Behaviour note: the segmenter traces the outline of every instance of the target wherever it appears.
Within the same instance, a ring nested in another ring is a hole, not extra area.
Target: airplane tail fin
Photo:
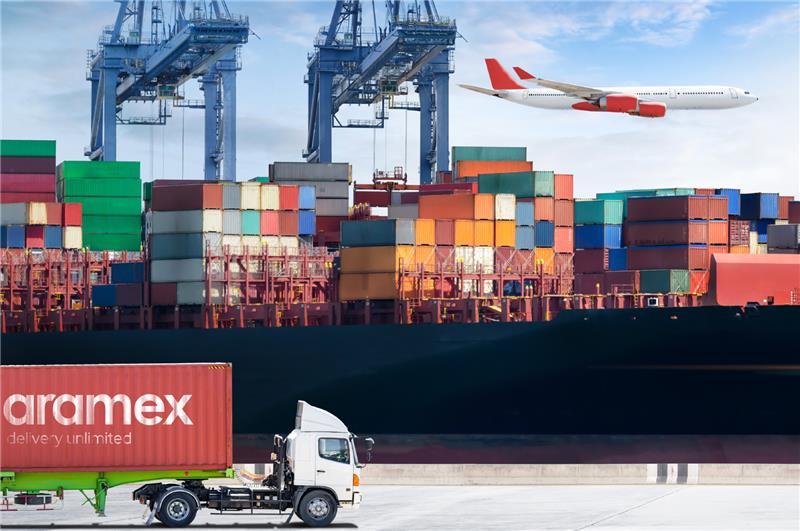
[[[520,67],[515,66],[513,69],[520,79],[527,81],[530,80],[535,80],[536,78],[535,76],[529,73]]]
[[[525,89],[525,87],[516,82],[499,62],[499,61],[493,58],[487,58],[485,60],[492,87],[494,90],[506,90]]]

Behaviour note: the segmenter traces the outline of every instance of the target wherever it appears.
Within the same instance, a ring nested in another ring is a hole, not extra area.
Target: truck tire
[[[301,500],[297,510],[298,514],[305,524],[311,527],[324,527],[329,525],[334,519],[337,513],[338,507],[337,503],[333,496],[327,492],[322,490],[312,490],[305,495]]]
[[[167,492],[162,499],[156,516],[158,520],[166,526],[175,528],[189,526],[196,516],[197,508],[195,500],[190,493],[180,491],[174,492]]]

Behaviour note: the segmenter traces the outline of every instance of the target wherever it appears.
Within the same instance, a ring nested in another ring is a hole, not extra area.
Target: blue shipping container
[[[299,187],[299,209],[304,210],[314,210],[316,206],[315,186],[304,185]]]
[[[553,247],[554,241],[554,223],[547,221],[536,221],[534,228],[534,241],[536,247]]]
[[[716,195],[721,195],[728,198],[728,214],[738,216],[741,212],[741,195],[739,189],[728,189],[723,188],[715,190]]]
[[[750,230],[757,232],[758,236],[758,243],[768,243],[767,235],[768,229],[766,228],[770,225],[776,224],[774,219],[762,219],[760,220],[750,222]]]
[[[517,226],[515,230],[515,248],[523,250],[533,250],[535,246],[534,230],[534,226]]]
[[[113,283],[109,285],[96,285],[92,286],[91,298],[92,300],[92,306],[97,307],[112,307],[117,305],[116,287]]]
[[[524,202],[516,201],[515,221],[517,226],[534,226],[534,202]]]
[[[779,209],[778,193],[751,193],[749,194],[741,194],[741,218],[750,220],[769,219],[778,219]]]
[[[136,284],[144,282],[144,263],[139,262],[137,263],[111,263],[111,284]]]
[[[614,249],[622,247],[622,225],[579,225],[575,227],[574,239],[575,241],[575,249],[595,249],[602,248]]]
[[[44,247],[50,249],[55,249],[62,248],[62,240],[63,228],[60,226],[55,226],[49,225],[44,227]]]
[[[301,210],[298,214],[298,235],[312,235],[316,234],[316,215],[314,210]]]
[[[608,250],[608,271],[624,271],[628,269],[627,264],[627,248],[622,247],[620,248],[612,248]]]
[[[408,245],[415,245],[415,219],[397,219],[395,220],[354,220],[342,221],[340,225],[341,229],[340,238],[342,246],[349,247]]]
[[[0,247],[5,248],[25,248],[25,227],[21,225],[9,225],[0,227]]]

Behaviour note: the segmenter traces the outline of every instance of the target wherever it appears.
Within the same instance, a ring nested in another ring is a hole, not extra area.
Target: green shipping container
[[[595,199],[593,200],[576,200],[574,206],[574,223],[577,225],[595,225],[599,224],[610,225],[621,225],[623,218],[623,206],[626,201],[610,199]]]
[[[83,206],[83,215],[132,215],[140,216],[142,209],[141,200],[137,198],[101,197],[78,197],[68,197],[67,202],[80,202]]]
[[[533,171],[534,181],[534,188],[535,196],[540,197],[554,197],[554,171]]]
[[[688,293],[690,289],[690,272],[687,270],[642,270],[640,273],[640,290],[644,293]]]
[[[655,196],[677,196],[694,195],[695,191],[695,188],[665,188],[661,189],[655,189]]]
[[[58,179],[140,179],[140,163],[137,161],[64,161],[57,167]]]
[[[152,185],[153,185],[152,181],[147,181],[149,182],[144,182],[142,186],[143,194],[142,193],[144,202],[150,202],[152,199]]]
[[[627,218],[627,199],[631,197],[649,197],[657,195],[655,190],[640,189],[642,190],[634,190],[600,193],[596,194],[597,199],[623,200],[623,218]]]
[[[455,169],[456,163],[460,160],[519,161],[525,161],[527,156],[527,147],[502,147],[480,146],[452,146],[452,156],[451,167]]]
[[[251,182],[268,183],[270,182],[269,177],[263,176],[259,176],[253,178],[249,180]]]
[[[501,193],[513,194],[517,197],[524,198],[530,198],[534,197],[534,179],[533,172],[505,172],[503,173],[480,174],[478,177],[479,192],[496,194]]]
[[[241,212],[241,231],[243,235],[260,235],[260,211],[252,211],[246,210]]]
[[[66,198],[83,196],[90,197],[122,197],[141,198],[142,192],[140,181],[132,179],[67,179],[63,180],[59,180],[57,187],[59,198]]]
[[[84,232],[107,234],[129,234],[141,232],[142,220],[140,215],[89,215],[83,214],[83,228]]]
[[[140,251],[142,248],[141,233],[131,234],[106,234],[88,233],[84,232],[83,237],[83,246],[94,251]]]
[[[56,157],[56,140],[0,140],[0,156],[29,157]]]

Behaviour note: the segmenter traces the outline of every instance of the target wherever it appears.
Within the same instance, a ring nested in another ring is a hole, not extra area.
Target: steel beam
[[[436,72],[434,75],[434,86],[436,117],[436,122],[435,127],[436,137],[436,171],[447,171],[449,168],[449,72]]]
[[[236,181],[236,75],[237,69],[235,51],[230,51],[226,59],[218,63],[217,68],[221,72],[222,90],[222,114],[223,120],[221,124],[222,128],[222,153],[223,159],[222,178],[227,181]]]
[[[218,166],[216,158],[217,150],[217,118],[218,96],[218,76],[215,68],[211,68],[201,79],[202,87],[204,94],[204,180],[216,180],[219,178],[218,173]]]
[[[112,67],[104,67],[102,75],[103,79],[102,89],[103,93],[103,117],[102,124],[103,142],[101,159],[107,161],[116,161],[116,110],[117,106],[116,95],[116,82],[120,69]]]
[[[420,181],[421,184],[430,184],[432,181],[432,168],[429,156],[430,155],[433,131],[432,101],[433,97],[431,80],[427,79],[421,79],[416,83],[420,101],[420,157],[419,161]]]
[[[333,72],[321,70],[319,73],[318,106],[316,124],[317,150],[316,162],[325,163],[332,163],[332,122],[334,112],[332,106],[332,96],[331,91],[333,79]]]

